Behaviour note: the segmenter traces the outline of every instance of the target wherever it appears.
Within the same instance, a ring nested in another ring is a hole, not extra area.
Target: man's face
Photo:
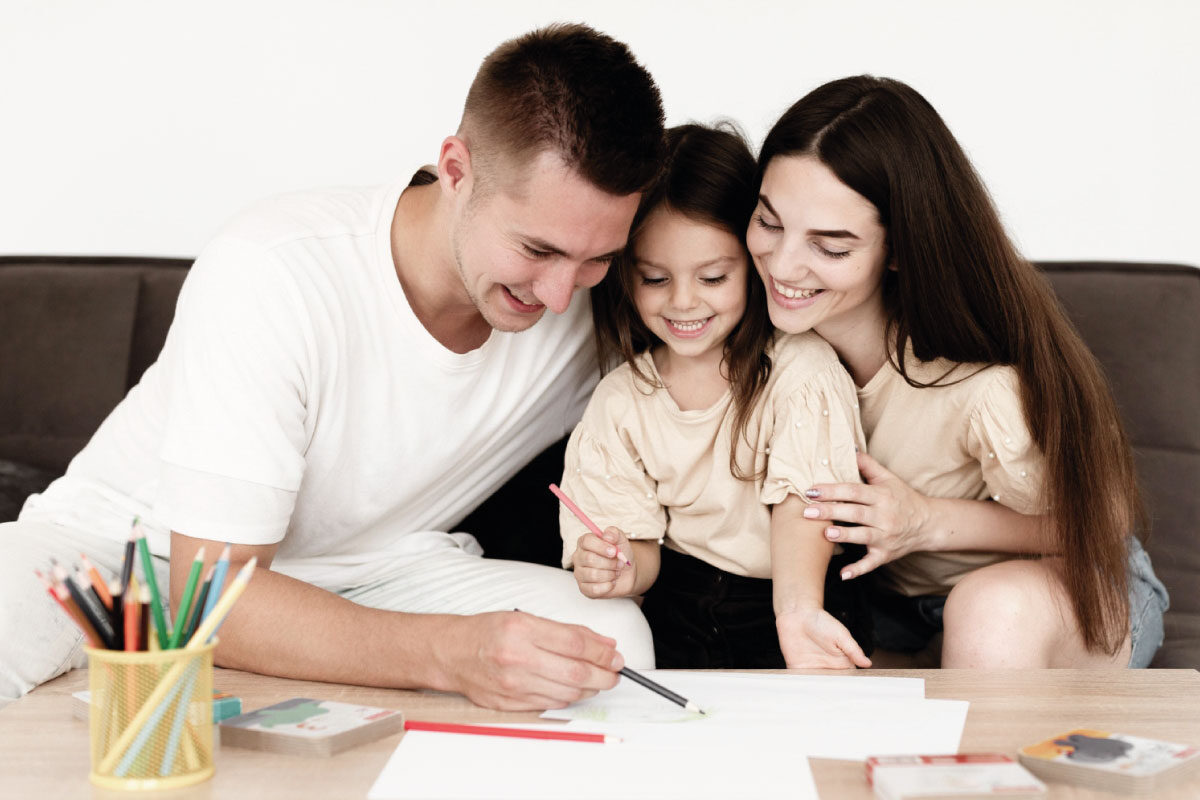
[[[468,296],[492,329],[511,332],[524,331],[536,323],[547,307],[556,314],[565,311],[575,290],[589,288],[600,282],[612,260],[625,244],[640,195],[615,196],[602,191],[562,163],[558,155],[545,151],[522,168],[495,169],[486,192],[480,196],[477,183],[467,190],[475,195],[460,199],[450,233],[457,268]]]

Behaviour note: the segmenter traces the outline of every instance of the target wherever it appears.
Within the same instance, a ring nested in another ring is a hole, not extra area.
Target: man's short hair
[[[460,132],[470,145],[473,159],[487,163],[501,153],[521,167],[546,150],[558,153],[564,163],[603,191],[619,196],[641,191],[657,174],[662,160],[664,115],[659,91],[650,75],[636,60],[626,45],[583,24],[552,24],[503,43],[484,59],[467,95]]]

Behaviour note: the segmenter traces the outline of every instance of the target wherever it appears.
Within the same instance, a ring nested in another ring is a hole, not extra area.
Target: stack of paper
[[[1190,745],[1090,729],[1075,729],[1021,749],[1018,758],[1029,770],[1047,780],[1060,780],[1087,787],[1131,794],[1148,794],[1173,781],[1193,773],[1200,765],[1200,750]]]
[[[370,741],[402,730],[403,718],[401,711],[305,698],[293,698],[277,704],[225,720],[219,725],[225,745],[290,754],[328,756],[364,742]]]
[[[817,798],[806,756],[863,760],[869,753],[956,753],[968,706],[964,701],[926,700],[921,679],[738,674],[734,673],[650,671],[647,676],[701,705],[704,715],[690,713],[625,679],[614,689],[543,717],[569,720],[558,728],[616,735],[624,740],[615,745],[409,731],[370,791],[371,800],[498,798],[683,798]]]

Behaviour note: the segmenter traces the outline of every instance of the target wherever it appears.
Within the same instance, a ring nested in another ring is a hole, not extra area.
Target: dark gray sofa
[[[0,257],[0,497],[0,521],[14,518],[23,498],[57,476],[157,355],[173,315],[175,299],[191,261],[176,258]],[[1041,264],[1083,336],[1104,365],[1137,452],[1139,470],[1151,516],[1148,549],[1173,601],[1166,622],[1166,641],[1154,666],[1200,668],[1200,489],[1200,270],[1188,266],[1094,262]],[[479,536],[489,556],[558,563],[557,505],[544,486],[561,475],[562,446],[560,442],[519,474],[459,526]],[[520,531],[512,527],[511,508],[522,508]]]

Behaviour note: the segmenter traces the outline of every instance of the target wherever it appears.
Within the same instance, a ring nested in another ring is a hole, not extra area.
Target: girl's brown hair
[[[773,157],[793,155],[814,155],[844,183],[873,204],[887,233],[888,256],[895,269],[886,271],[883,286],[889,337],[896,342],[895,366],[911,386],[926,386],[909,377],[904,366],[907,346],[922,362],[941,357],[958,362],[1012,365],[1018,374],[1027,424],[1048,465],[1044,498],[1052,505],[1052,533],[1064,559],[1064,580],[1086,647],[1114,655],[1128,633],[1127,536],[1144,520],[1131,449],[1109,387],[1099,365],[1069,321],[1046,278],[1018,253],[1006,234],[986,188],[939,114],[916,90],[896,80],[859,76],[826,83],[793,105],[767,135],[759,160],[759,180]]]
[[[699,222],[715,225],[737,237],[744,250],[746,230],[757,201],[754,158],[744,139],[730,123],[711,128],[691,123],[667,130],[667,160],[661,172],[642,197],[633,221],[629,241],[602,282],[590,291],[601,370],[607,370],[621,362],[628,363],[637,378],[654,387],[656,382],[640,368],[636,357],[662,342],[641,320],[632,297],[639,277],[636,268],[635,247],[649,215],[663,206]],[[756,403],[770,375],[771,361],[765,349],[773,336],[762,282],[747,274],[745,312],[724,342],[723,366],[731,387],[735,415],[729,468],[739,479],[752,477],[736,462],[738,440],[744,436]]]

